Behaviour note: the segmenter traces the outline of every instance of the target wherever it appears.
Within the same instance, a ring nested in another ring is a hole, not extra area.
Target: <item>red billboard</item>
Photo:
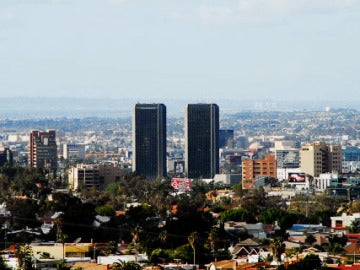
[[[191,179],[185,178],[172,178],[171,183],[172,186],[174,190],[178,190],[189,191],[191,190]]]
[[[296,183],[305,183],[306,177],[305,173],[289,173],[288,176],[289,182]]]

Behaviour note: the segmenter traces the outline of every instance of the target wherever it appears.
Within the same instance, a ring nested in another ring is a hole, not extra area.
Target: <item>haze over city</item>
[[[0,0],[0,270],[201,270],[238,270],[245,269],[294,270],[315,269],[342,270],[360,269],[360,125],[359,94],[360,0],[26,0]]]
[[[351,102],[356,103],[358,93],[360,61],[358,61],[360,10],[360,2],[353,0],[232,0],[210,1],[175,1],[156,0],[152,1],[102,0],[95,1],[77,0],[1,0],[0,5],[0,98],[39,97],[126,99],[149,102],[162,102],[173,100],[217,102],[222,99],[235,101],[262,100],[274,102],[317,101],[335,102],[342,107],[348,107]],[[57,99],[56,104],[65,104],[64,99]]]

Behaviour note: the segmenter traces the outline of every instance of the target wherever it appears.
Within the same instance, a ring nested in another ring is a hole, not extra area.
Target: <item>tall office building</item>
[[[190,104],[186,107],[185,128],[185,171],[188,178],[213,178],[215,174],[219,173],[219,107],[215,104]]]
[[[56,134],[55,130],[50,130],[45,132],[37,131],[31,131],[30,135],[29,156],[29,166],[36,168],[44,168],[56,170],[57,166],[57,151]]]
[[[314,142],[314,143],[303,145],[300,151],[300,167],[302,171],[314,177],[318,177],[322,173],[341,172],[342,168],[342,150],[340,145],[328,145],[323,142]]]
[[[220,129],[219,132],[219,148],[233,148],[234,144],[234,130],[230,129]]]
[[[133,110],[132,134],[133,140],[133,157],[132,170],[137,173],[151,179],[166,176],[166,107],[164,104],[136,104]]]

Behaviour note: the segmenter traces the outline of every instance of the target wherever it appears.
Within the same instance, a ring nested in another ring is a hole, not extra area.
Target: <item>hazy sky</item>
[[[327,99],[360,100],[360,0],[149,0],[0,0],[0,97],[20,96],[95,97],[136,98],[154,101],[166,98],[196,99],[206,101],[222,98],[231,99]]]

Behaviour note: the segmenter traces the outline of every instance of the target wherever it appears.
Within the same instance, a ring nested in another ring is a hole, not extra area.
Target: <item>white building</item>
[[[303,172],[299,169],[301,168],[277,168],[277,177],[279,181],[283,181],[284,180],[289,179],[289,175],[292,174],[301,173]]]
[[[331,217],[331,227],[334,228],[345,228],[351,226],[352,222],[356,221],[360,221],[360,213],[355,213],[352,215],[348,215],[345,213],[344,213],[340,216]]]
[[[331,183],[335,180],[337,183],[338,179],[338,174],[336,173],[323,173],[325,174],[320,174],[319,177],[315,177],[314,180],[314,184],[315,188],[319,190],[324,191],[329,187],[333,185]]]
[[[64,144],[63,147],[63,153],[64,159],[68,159],[74,161],[81,161],[85,160],[85,144],[80,144],[70,143],[68,144]]]
[[[120,180],[122,168],[116,164],[110,163],[103,163],[101,164],[92,164],[88,165],[84,164],[79,164],[75,167],[74,167],[69,170],[69,185],[72,190],[76,190],[82,186],[86,188],[94,187],[98,189],[103,189],[109,184]]]

